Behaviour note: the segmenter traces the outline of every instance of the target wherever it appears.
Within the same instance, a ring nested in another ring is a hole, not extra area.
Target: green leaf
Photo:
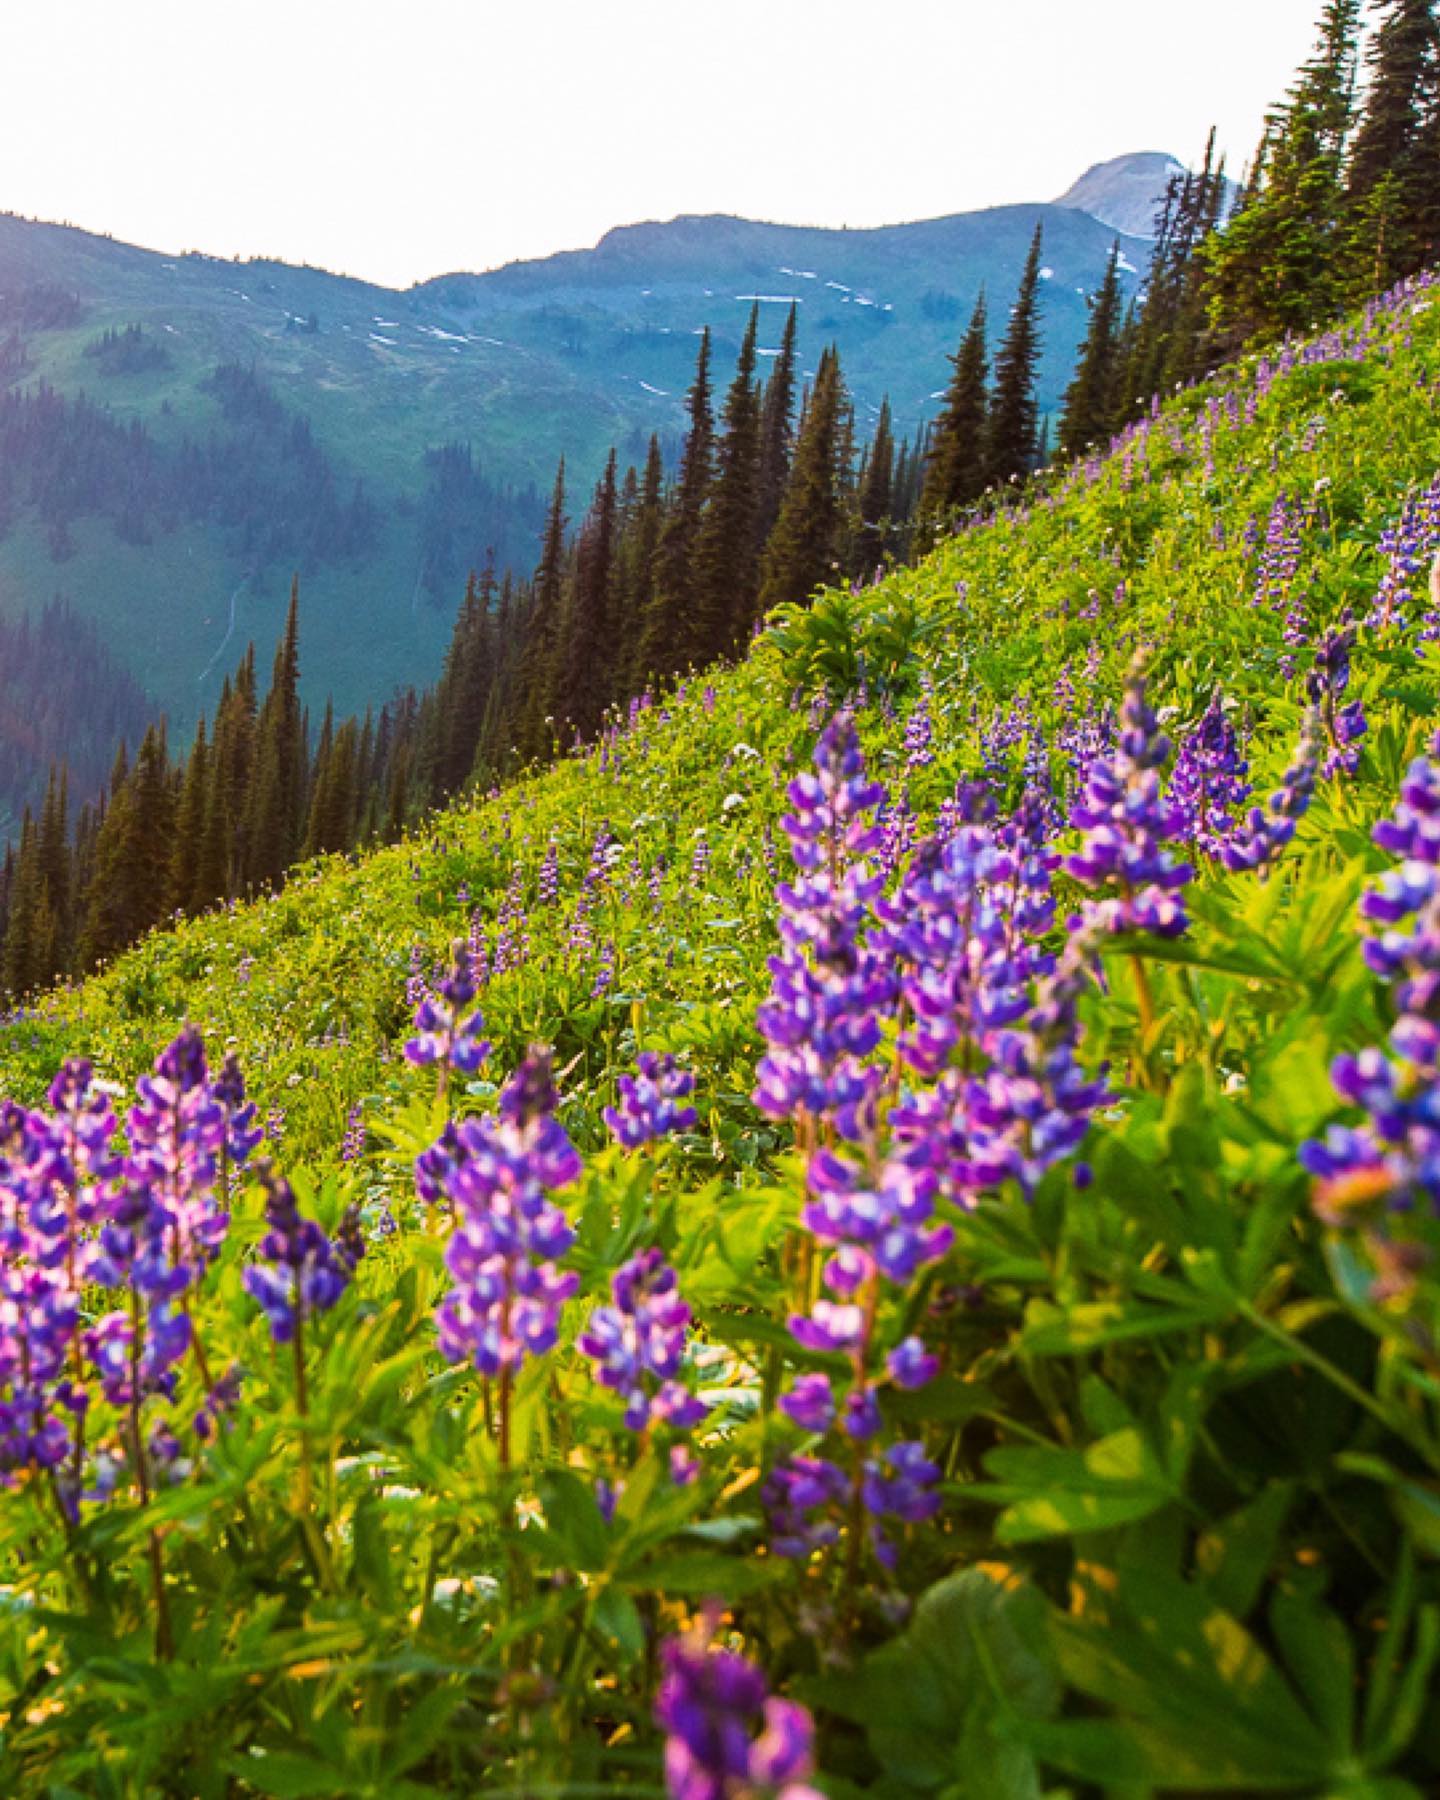
[[[572,1567],[583,1572],[597,1572],[605,1566],[610,1546],[610,1533],[590,1485],[572,1471],[564,1469],[549,1469],[541,1476],[538,1486],[548,1531],[567,1553]]]
[[[996,1541],[1013,1544],[1062,1535],[1092,1532],[1135,1521],[1154,1512],[1174,1499],[1173,1488],[1156,1454],[1139,1428],[1126,1428],[1101,1439],[1082,1451],[1019,1447],[995,1450],[986,1458],[986,1468],[998,1481],[966,1490],[977,1497],[1009,1502],[996,1523]]]
[[[1251,1610],[1275,1558],[1279,1534],[1293,1502],[1294,1488],[1290,1482],[1271,1482],[1257,1499],[1206,1529],[1196,1541],[1196,1566],[1217,1603],[1237,1618],[1244,1619]]]

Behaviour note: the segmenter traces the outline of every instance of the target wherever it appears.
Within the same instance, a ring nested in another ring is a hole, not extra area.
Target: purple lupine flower
[[[684,1431],[704,1418],[705,1408],[678,1379],[685,1353],[691,1311],[678,1292],[678,1279],[659,1249],[652,1248],[634,1257],[617,1271],[612,1282],[612,1304],[595,1307],[578,1339],[579,1349],[596,1363],[598,1380],[626,1400],[625,1424],[638,1433],[657,1420]]]
[[[863,1499],[867,1511],[877,1518],[894,1518],[909,1523],[918,1523],[934,1516],[941,1504],[937,1488],[942,1470],[925,1453],[924,1446],[916,1442],[898,1442],[865,1465]]]
[[[1340,773],[1353,774],[1359,762],[1358,742],[1368,731],[1362,701],[1343,702],[1351,680],[1351,655],[1358,632],[1347,614],[1321,638],[1305,685],[1310,706],[1317,711],[1324,732],[1331,746],[1320,772],[1327,781]]]
[[[694,1092],[694,1075],[679,1068],[673,1055],[642,1051],[637,1060],[637,1076],[621,1075],[617,1080],[618,1106],[604,1108],[604,1119],[616,1141],[629,1150],[675,1132],[690,1130],[698,1119],[694,1106],[680,1104]]]
[[[1392,625],[1402,629],[1414,622],[1410,610],[1418,598],[1416,576],[1428,568],[1440,544],[1440,474],[1436,475],[1423,494],[1406,502],[1397,522],[1383,531],[1377,547],[1385,560],[1385,568],[1365,622],[1373,629],[1382,630]],[[1422,643],[1434,635],[1439,622],[1432,615],[1422,620],[1419,636]]]
[[[1178,862],[1165,846],[1183,831],[1183,815],[1162,793],[1159,772],[1169,758],[1170,746],[1147,699],[1144,671],[1137,662],[1127,683],[1118,748],[1113,755],[1096,758],[1088,772],[1084,796],[1072,809],[1072,822],[1086,833],[1081,849],[1063,859],[1063,868],[1083,886],[1110,894],[1116,902],[1111,915],[1116,929],[1147,932],[1162,937],[1178,937],[1189,927],[1180,890],[1194,875],[1189,864]]]
[[[266,1194],[266,1220],[269,1228],[258,1249],[262,1260],[246,1269],[243,1284],[264,1313],[276,1343],[291,1342],[308,1319],[335,1306],[348,1286],[365,1247],[357,1208],[349,1208],[334,1239],[315,1221],[301,1215],[292,1187],[267,1164],[260,1165],[259,1178]]]
[[[517,1369],[527,1356],[543,1355],[557,1341],[561,1306],[577,1291],[579,1277],[555,1266],[574,1241],[574,1231],[547,1195],[577,1179],[582,1167],[578,1154],[553,1114],[556,1101],[548,1053],[537,1049],[520,1065],[501,1095],[499,1117],[462,1120],[417,1162],[417,1187],[423,1195],[445,1195],[455,1211],[456,1225],[444,1257],[454,1285],[436,1310],[440,1349],[452,1361],[470,1361],[486,1376]]]
[[[661,1649],[662,1674],[655,1706],[655,1721],[666,1734],[665,1775],[670,1800],[751,1800],[772,1794],[776,1800],[819,1800],[806,1780],[813,1768],[813,1723],[805,1707],[771,1696],[763,1673],[739,1654],[707,1647],[714,1621],[707,1617],[691,1636],[666,1640]]]
[[[1312,708],[1304,717],[1294,758],[1282,777],[1280,786],[1270,797],[1265,808],[1253,807],[1219,850],[1225,868],[1232,873],[1248,870],[1265,871],[1277,860],[1294,837],[1299,822],[1309,808],[1320,771],[1322,739],[1319,713]]]
[[[1186,735],[1176,757],[1168,794],[1181,819],[1179,836],[1209,856],[1218,858],[1235,829],[1235,815],[1251,795],[1248,765],[1218,689],[1196,727]]]
[[[1283,607],[1300,563],[1302,515],[1289,496],[1282,491],[1272,507],[1261,552],[1252,604],[1280,611]]]
[[[835,1421],[837,1408],[830,1378],[824,1374],[812,1373],[798,1376],[788,1393],[781,1396],[778,1403],[781,1411],[803,1430],[822,1435],[830,1430]]]
[[[823,1457],[796,1455],[778,1461],[762,1486],[762,1500],[770,1530],[770,1548],[776,1556],[804,1559],[839,1540],[838,1513],[850,1500],[850,1479],[839,1465]]]
[[[884,876],[871,872],[863,858],[881,844],[883,833],[868,819],[884,796],[884,789],[867,781],[853,722],[842,713],[826,728],[815,751],[816,773],[797,776],[789,788],[793,811],[782,821],[800,872],[797,881],[777,887],[783,953],[771,959],[772,992],[755,1017],[770,1049],[757,1068],[756,1105],[773,1118],[803,1113],[830,1117],[842,1134],[854,1137],[878,1090],[876,1073],[863,1065],[880,1040],[882,1021],[896,989],[886,958],[864,947],[859,934]]]
[[[889,1374],[897,1386],[906,1390],[915,1390],[925,1386],[935,1379],[940,1367],[939,1358],[926,1350],[923,1341],[915,1335],[904,1339],[889,1352],[886,1363]]]
[[[359,1160],[364,1154],[367,1133],[364,1122],[364,1108],[362,1102],[356,1102],[349,1111],[340,1149],[340,1162],[344,1164]]]
[[[987,1040],[991,1066],[978,1076],[950,1068],[931,1089],[903,1099],[891,1116],[896,1155],[915,1172],[927,1170],[939,1194],[963,1206],[975,1206],[980,1195],[1012,1178],[1029,1198],[1046,1171],[1079,1149],[1095,1111],[1110,1099],[1103,1070],[1093,1076],[1086,1074],[1078,1057],[1078,1001],[1093,981],[1099,945],[1114,927],[1103,901],[1076,919],[1055,967],[1041,976],[1022,1022],[995,1032]]]
[[[437,994],[424,996],[415,1014],[416,1035],[407,1040],[403,1048],[407,1061],[420,1066],[439,1064],[444,1072],[452,1069],[463,1074],[475,1074],[492,1047],[481,1036],[485,1024],[479,1008],[471,1009],[478,991],[469,946],[462,938],[453,943],[451,969],[442,981]]]
[[[591,998],[600,998],[613,987],[615,980],[615,966],[617,951],[614,940],[607,940],[601,951],[591,989]]]
[[[1440,1216],[1440,761],[1439,737],[1429,758],[1418,758],[1408,769],[1394,815],[1376,826],[1373,835],[1379,846],[1406,859],[1365,895],[1361,914],[1379,928],[1363,945],[1367,966],[1391,987],[1398,1016],[1390,1035],[1392,1056],[1373,1046],[1336,1060],[1330,1073],[1338,1096],[1364,1114],[1360,1125],[1332,1125],[1323,1139],[1302,1145],[1298,1160],[1316,1180],[1315,1205],[1318,1215],[1331,1226],[1361,1225],[1378,1273],[1373,1295],[1377,1300],[1405,1298],[1431,1249],[1412,1236],[1424,1220]]]
[[[242,1168],[264,1137],[264,1131],[257,1123],[257,1107],[247,1099],[244,1079],[236,1053],[232,1050],[226,1054],[220,1075],[216,1077],[213,1086],[214,1095],[224,1111],[226,1119],[224,1153],[235,1168]]]
[[[929,766],[934,760],[934,736],[930,705],[931,694],[927,681],[907,718],[904,742],[905,764],[907,771]]]

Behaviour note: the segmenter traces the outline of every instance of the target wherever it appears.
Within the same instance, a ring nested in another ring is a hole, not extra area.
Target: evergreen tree
[[[763,612],[785,602],[804,599],[837,576],[842,518],[838,462],[844,395],[837,354],[833,345],[822,354],[813,391],[809,397],[779,518],[765,551],[762,567],[760,603]]]
[[[1210,317],[1222,349],[1304,328],[1337,310],[1346,288],[1344,162],[1353,115],[1360,0],[1329,0],[1321,21],[1315,54],[1301,69],[1285,103],[1270,117],[1243,207],[1208,245]]]
[[[694,553],[712,477],[714,433],[711,405],[711,340],[708,326],[702,334],[695,375],[687,400],[689,425],[672,502],[657,552],[655,590],[641,629],[640,663],[642,675],[669,674],[681,667],[690,645],[689,622],[693,615],[696,587]]]
[[[252,770],[256,724],[253,646],[249,647],[232,683],[227,677],[216,714],[197,883],[197,905],[242,894],[249,873],[246,846],[247,799]],[[118,792],[112,780],[112,793]]]
[[[612,589],[617,510],[616,456],[612,449],[579,538],[565,616],[563,652],[551,705],[552,714],[586,738],[593,734],[610,696],[610,672],[617,647],[614,641]]]
[[[43,881],[40,869],[38,833],[29,807],[24,811],[19,848],[11,876],[7,924],[0,964],[0,976],[7,994],[18,997],[32,992],[46,977],[42,971],[44,923],[42,916]]]
[[[516,743],[522,756],[541,757],[549,752],[553,725],[547,720],[547,704],[554,690],[559,652],[566,565],[565,464],[563,456],[559,463],[544,532],[541,559],[535,574],[532,602],[525,631],[527,693],[522,711],[517,718]]]
[[[1105,446],[1118,424],[1117,390],[1123,303],[1119,272],[1120,250],[1118,241],[1112,248],[1102,285],[1091,300],[1089,328],[1079,354],[1075,375],[1067,389],[1058,440],[1060,453],[1068,457],[1078,456],[1091,446]]]
[[[476,755],[494,676],[494,657],[492,608],[496,586],[493,559],[488,561],[481,576],[470,575],[434,700],[431,736],[425,757],[429,789],[437,799],[459,792],[469,777]],[[356,768],[362,779],[367,771]]]
[[[756,525],[759,500],[761,407],[755,380],[759,304],[754,305],[722,412],[722,433],[717,449],[715,479],[695,541],[694,601],[683,659],[700,665],[733,651],[746,640],[755,621],[759,576],[759,550]]]
[[[617,609],[624,652],[628,691],[637,693],[645,684],[646,671],[642,654],[644,625],[650,614],[653,601],[657,551],[664,522],[664,468],[658,438],[652,433],[635,506],[617,553]]]
[[[1416,269],[1436,248],[1434,229],[1440,201],[1435,187],[1440,170],[1434,156],[1440,47],[1434,0],[1382,0],[1382,20],[1369,48],[1370,83],[1350,154],[1347,188],[1355,222],[1357,290],[1376,293]]]
[[[952,373],[942,409],[930,432],[917,511],[926,528],[932,531],[959,510],[972,505],[983,495],[987,477],[987,424],[989,411],[986,295],[982,289],[967,329],[955,355],[951,357]]]
[[[798,308],[792,301],[778,352],[765,387],[760,418],[760,443],[755,526],[757,556],[763,551],[778,518],[789,476],[794,437],[794,412],[797,378]]]
[[[85,919],[80,946],[81,961],[87,968],[125,948],[163,918],[170,894],[174,817],[174,801],[163,727],[152,727],[145,735],[133,769],[120,790],[112,794],[97,840],[94,872],[85,899]]]
[[[298,579],[292,582],[285,632],[276,650],[270,687],[259,716],[256,734],[254,778],[247,798],[248,832],[248,878],[254,885],[277,885],[294,859],[300,844],[307,774],[305,746],[298,689],[299,666]]]
[[[201,890],[200,873],[210,775],[210,759],[206,721],[201,717],[185,769],[176,809],[176,828],[171,867],[170,910],[184,912],[199,910],[207,897]]]
[[[335,729],[332,709],[327,708],[316,765],[316,772],[304,844],[304,855],[308,857],[348,850],[354,841],[357,803],[358,725],[352,717]]]
[[[1038,316],[1042,227],[1037,225],[1023,271],[1018,296],[996,359],[994,388],[986,436],[986,482],[997,485],[1024,478],[1034,467],[1036,462],[1038,413],[1034,386],[1040,351]]]
[[[37,838],[37,853],[40,876],[59,947],[68,947],[72,925],[72,900],[71,855],[68,840],[68,773],[52,766],[49,774]],[[44,974],[46,980],[63,969],[67,958],[57,950],[57,955]]]
[[[890,403],[887,395],[883,400],[876,430],[867,454],[858,492],[859,525],[857,530],[854,572],[861,575],[871,573],[883,563],[891,544],[895,475],[895,454]]]

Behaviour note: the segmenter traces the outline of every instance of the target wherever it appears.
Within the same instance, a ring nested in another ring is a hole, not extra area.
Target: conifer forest
[[[955,313],[927,420],[858,403],[837,345],[806,358],[796,301],[770,344],[758,294],[736,343],[697,331],[681,432],[578,447],[545,485],[500,476],[460,441],[426,453],[415,603],[454,610],[444,661],[367,709],[315,704],[302,575],[275,636],[228,639],[203,711],[180,734],[66,599],[0,622],[0,785],[19,798],[0,891],[0,1794],[59,1800],[643,1796],[681,1800],[1431,1800],[1440,1793],[1440,9],[1434,0],[1330,0],[1250,162],[1228,172],[1216,141],[1167,181],[1138,278],[1117,235],[1060,400],[1039,389],[1053,289],[1042,222],[1010,277]],[[304,413],[246,363],[215,363],[213,434],[152,432],[31,377],[36,333],[81,329],[94,385],[169,379],[177,349],[140,324],[91,329],[81,295],[35,283],[0,306],[0,536],[22,517],[59,550],[102,518],[131,546],[201,523],[264,564],[344,570],[374,552],[380,513]]]

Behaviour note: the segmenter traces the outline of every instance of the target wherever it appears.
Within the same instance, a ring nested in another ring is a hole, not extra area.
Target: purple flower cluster
[[[1417,758],[1407,770],[1394,814],[1377,825],[1372,836],[1380,847],[1401,860],[1363,898],[1361,910],[1374,929],[1363,947],[1367,965],[1391,988],[1398,1016],[1390,1034],[1391,1056],[1375,1046],[1337,1059],[1330,1072],[1338,1095],[1365,1116],[1358,1125],[1332,1125],[1322,1140],[1304,1144],[1299,1161],[1316,1180],[1315,1209],[1328,1224],[1363,1226],[1379,1272],[1374,1295],[1380,1300],[1404,1297],[1428,1251],[1409,1235],[1440,1216],[1440,736],[1430,757]]]
[[[489,1052],[490,1044],[481,1037],[485,1025],[479,1009],[471,1010],[478,991],[470,948],[466,940],[458,939],[453,943],[451,968],[435,994],[427,994],[419,1003],[415,1017],[416,1034],[405,1042],[404,1055],[411,1063],[422,1066],[440,1064],[443,1076],[451,1069],[466,1075],[476,1073]]]
[[[692,1312],[679,1293],[677,1275],[655,1247],[632,1258],[617,1271],[612,1281],[612,1303],[594,1308],[578,1341],[581,1351],[596,1363],[598,1380],[625,1400],[625,1424],[634,1432],[644,1431],[655,1421],[686,1431],[705,1417],[705,1406],[679,1381]]]
[[[1316,711],[1331,748],[1320,772],[1326,780],[1340,773],[1353,774],[1359,762],[1358,741],[1366,734],[1367,724],[1362,701],[1343,702],[1351,680],[1351,659],[1357,629],[1347,616],[1321,638],[1305,685],[1309,702]]]
[[[1218,689],[1196,727],[1187,734],[1176,756],[1168,796],[1180,816],[1179,837],[1212,858],[1219,858],[1235,829],[1234,818],[1250,796],[1249,768],[1221,694]]]
[[[471,1361],[484,1376],[517,1369],[527,1356],[541,1355],[556,1343],[561,1306],[577,1291],[578,1277],[555,1266],[574,1242],[574,1231],[548,1194],[578,1178],[581,1158],[554,1116],[556,1100],[548,1053],[536,1049],[518,1068],[501,1095],[499,1116],[455,1123],[416,1161],[417,1190],[425,1200],[448,1199],[457,1220],[444,1256],[453,1284],[436,1311],[440,1349],[452,1361]]]
[[[177,1367],[193,1343],[188,1303],[219,1251],[230,1225],[224,1195],[228,1168],[245,1162],[259,1137],[235,1059],[212,1081],[199,1033],[186,1026],[139,1081],[122,1145],[109,1099],[85,1060],[67,1061],[50,1085],[49,1112],[0,1103],[0,1470],[67,1467],[57,1490],[74,1517],[84,1478],[85,1422],[95,1398],[130,1412],[127,1456],[138,1465],[145,1454],[138,1413],[149,1396],[171,1396]],[[97,1295],[124,1294],[125,1305],[96,1314]],[[149,1437],[156,1444],[172,1443],[174,1434],[157,1422]],[[96,1477],[91,1493],[114,1488]]]
[[[671,1800],[754,1800],[763,1795],[777,1800],[821,1800],[807,1779],[813,1768],[813,1722],[805,1707],[770,1695],[763,1671],[737,1653],[707,1647],[712,1621],[707,1618],[691,1636],[668,1639],[662,1647],[662,1674],[655,1706],[655,1721],[666,1734],[665,1777]]]
[[[310,1318],[332,1309],[342,1296],[365,1249],[357,1208],[348,1209],[334,1238],[330,1237],[315,1220],[302,1216],[291,1185],[265,1164],[258,1171],[266,1197],[265,1213],[268,1230],[260,1245],[260,1261],[245,1270],[244,1285],[265,1315],[276,1343],[291,1343]]]
[[[1318,712],[1312,709],[1305,714],[1294,758],[1264,809],[1256,805],[1220,846],[1220,857],[1228,872],[1265,871],[1277,860],[1294,837],[1299,821],[1309,809],[1320,771],[1322,729]]]
[[[1412,609],[1418,598],[1416,577],[1428,569],[1440,543],[1440,474],[1436,475],[1423,494],[1406,502],[1398,521],[1382,532],[1377,549],[1385,559],[1384,571],[1365,622],[1373,629],[1382,630],[1391,625],[1404,629],[1415,622]],[[1420,633],[1422,641],[1435,633],[1440,621],[1425,620]]]
[[[896,986],[887,960],[862,944],[861,934],[882,879],[863,859],[881,845],[882,833],[869,819],[884,796],[883,787],[867,781],[852,720],[842,713],[823,732],[814,754],[815,772],[799,775],[789,786],[792,811],[782,820],[799,872],[796,881],[778,885],[782,953],[771,959],[772,991],[755,1018],[769,1050],[757,1067],[756,1105],[770,1117],[827,1117],[844,1137],[857,1138],[877,1090],[877,1076],[864,1062],[877,1047]]]
[[[1086,833],[1080,850],[1064,858],[1063,867],[1079,884],[1115,899],[1110,916],[1114,929],[1141,931],[1168,938],[1182,935],[1189,924],[1180,890],[1193,878],[1193,868],[1172,856],[1166,844],[1183,835],[1184,813],[1162,793],[1160,772],[1170,756],[1170,744],[1147,700],[1145,675],[1138,663],[1127,682],[1118,747],[1113,755],[1097,757],[1088,771],[1083,797],[1072,808],[1072,823]]]
[[[663,1136],[693,1128],[697,1118],[695,1107],[684,1103],[694,1091],[694,1075],[679,1068],[673,1055],[642,1051],[637,1060],[637,1075],[621,1075],[617,1081],[617,1106],[604,1108],[604,1120],[618,1144],[632,1150]]]

